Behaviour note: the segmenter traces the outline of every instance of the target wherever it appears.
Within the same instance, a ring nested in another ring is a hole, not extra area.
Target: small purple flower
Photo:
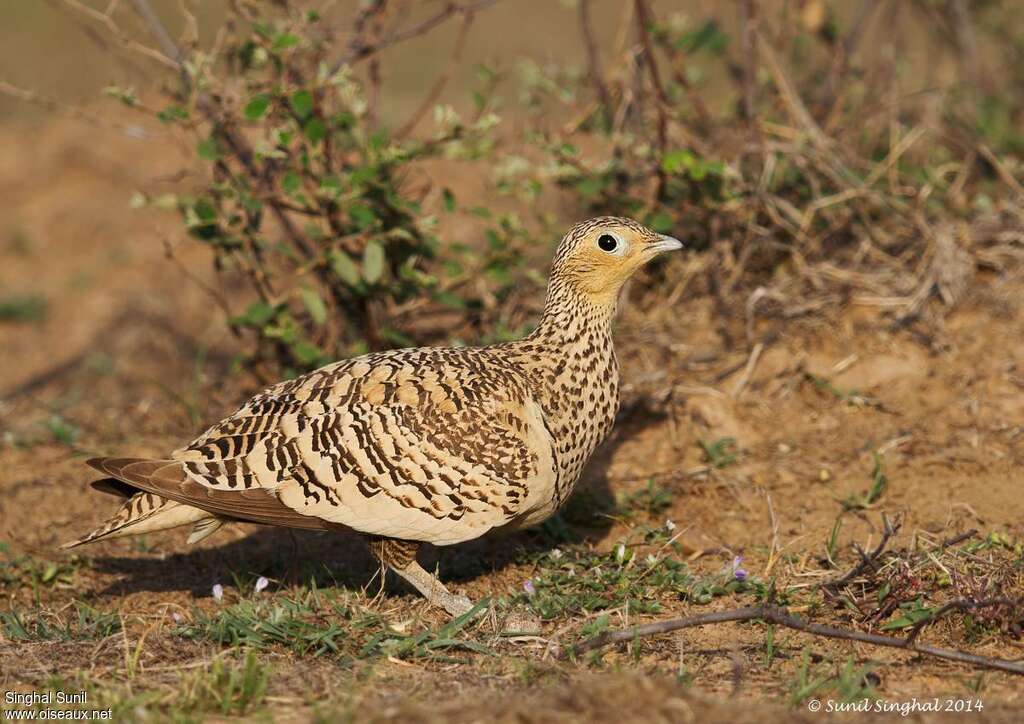
[[[215,583],[212,588],[212,594],[215,600],[219,602],[223,600],[224,591],[223,586],[219,583]]]
[[[258,593],[262,591],[268,587],[269,581],[266,577],[260,576],[257,580],[254,587],[255,592]]]
[[[523,584],[523,588],[527,595],[532,596],[536,593],[535,585],[531,579],[527,579]]]
[[[745,581],[748,576],[748,571],[740,567],[743,560],[742,556],[736,556],[733,561],[732,564],[733,575],[736,580],[741,581]]]
[[[175,611],[171,613],[172,620],[176,623],[181,623],[183,620],[183,616],[179,612]]]

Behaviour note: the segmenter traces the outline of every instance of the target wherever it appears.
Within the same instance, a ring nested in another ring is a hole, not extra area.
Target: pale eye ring
[[[602,233],[597,239],[596,245],[600,250],[613,255],[621,255],[625,250],[625,243],[620,239],[614,235],[607,233]]]

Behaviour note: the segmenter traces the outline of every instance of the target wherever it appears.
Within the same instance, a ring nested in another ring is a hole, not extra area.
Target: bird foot
[[[473,608],[474,604],[467,596],[454,594],[446,590],[437,592],[432,595],[427,597],[430,603],[443,609],[454,618],[464,615]]]
[[[468,597],[452,593],[433,575],[424,570],[414,559],[401,568],[392,566],[393,571],[420,592],[429,603],[444,610],[455,619],[473,609],[474,604]]]

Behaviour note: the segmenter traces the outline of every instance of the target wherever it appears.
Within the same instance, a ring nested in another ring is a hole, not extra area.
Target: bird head
[[[559,246],[552,267],[552,278],[598,304],[613,304],[622,286],[638,269],[663,252],[681,249],[683,245],[678,239],[655,232],[631,219],[616,217],[598,217],[577,224],[570,229]]]

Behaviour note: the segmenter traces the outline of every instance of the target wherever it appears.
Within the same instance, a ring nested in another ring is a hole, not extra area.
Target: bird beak
[[[683,244],[676,238],[668,236],[663,236],[658,240],[648,245],[647,249],[655,254],[670,251],[678,250],[683,248]]]

